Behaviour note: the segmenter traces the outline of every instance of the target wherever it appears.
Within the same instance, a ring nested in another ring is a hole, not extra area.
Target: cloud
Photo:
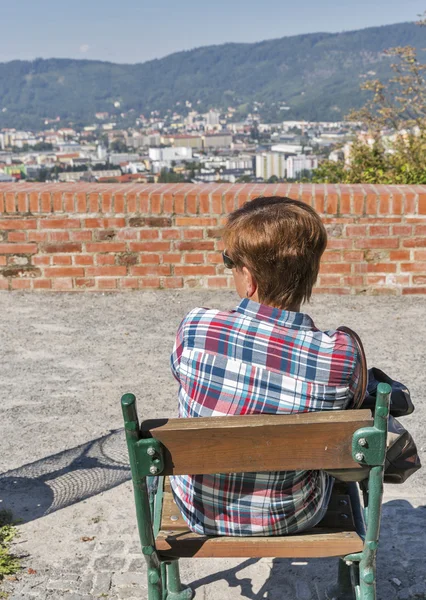
[[[85,54],[86,53],[89,51],[90,47],[90,45],[86,44],[82,44],[79,49],[81,53]]]

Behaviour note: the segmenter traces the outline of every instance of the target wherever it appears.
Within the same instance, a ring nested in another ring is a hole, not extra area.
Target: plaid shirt
[[[307,314],[280,310],[244,299],[235,310],[228,312],[198,308],[191,311],[182,322],[179,328],[171,360],[173,374],[179,383],[179,418],[269,413],[276,414],[345,409],[351,404],[358,380],[359,366],[358,354],[350,337],[341,331],[320,332]],[[170,477],[175,499],[189,528],[196,533],[210,535],[279,535],[297,532],[316,525],[325,514],[333,480],[322,471],[292,471],[184,476]]]

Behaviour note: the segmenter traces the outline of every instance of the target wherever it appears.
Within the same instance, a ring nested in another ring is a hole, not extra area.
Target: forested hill
[[[390,60],[383,52],[390,47],[413,45],[420,49],[426,47],[426,30],[410,22],[336,34],[322,33],[295,36],[248,44],[227,44],[200,48],[173,54],[164,58],[139,64],[129,65],[87,60],[55,59],[0,63],[0,127],[11,126],[33,128],[41,126],[44,118],[60,116],[62,120],[82,124],[93,123],[95,112],[107,112],[113,115],[134,109],[137,115],[156,109],[178,109],[188,101],[198,110],[216,107],[240,106],[242,114],[254,100],[271,105],[270,118],[278,118],[278,105],[287,104],[292,110],[280,111],[281,119],[301,118],[323,120],[342,119],[350,108],[360,106],[364,101],[358,87],[365,76],[388,76]]]

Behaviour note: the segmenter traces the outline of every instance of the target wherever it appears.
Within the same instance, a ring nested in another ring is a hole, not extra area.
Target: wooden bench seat
[[[302,533],[288,536],[254,537],[203,536],[193,533],[189,530],[173,498],[168,477],[164,484],[163,506],[160,529],[155,541],[159,553],[166,558],[179,557],[196,557],[200,558],[217,557],[255,557],[306,558],[334,557],[362,551],[363,541],[356,531],[350,497],[341,486],[333,493],[326,515],[318,526]]]

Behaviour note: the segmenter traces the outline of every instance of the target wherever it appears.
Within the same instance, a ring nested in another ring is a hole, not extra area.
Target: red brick
[[[6,265],[7,261],[5,256],[0,256],[0,266],[2,266]]]
[[[405,295],[426,294],[426,287],[414,287],[412,288],[403,288],[402,290],[402,294]]]
[[[125,276],[127,273],[127,268],[124,266],[99,266],[95,267],[87,267],[85,270],[85,277],[112,277]]]
[[[29,208],[31,213],[35,213],[39,212],[39,194],[35,192],[31,192],[29,198]]]
[[[138,238],[138,231],[134,229],[121,229],[117,231],[116,238],[118,240],[137,240]]]
[[[59,219],[45,218],[40,220],[40,225],[42,229],[77,229],[81,227],[81,223],[79,219]]]
[[[37,252],[37,248],[36,244],[29,244],[15,243],[11,244],[5,243],[4,244],[0,243],[0,254],[32,254]]]
[[[189,241],[187,242],[176,242],[175,245],[176,250],[184,251],[199,250],[215,250],[215,245],[213,241]]]
[[[5,202],[6,212],[13,213],[17,212],[16,211],[16,202],[15,193],[9,192],[7,192],[5,196]]]
[[[167,254],[163,254],[163,264],[175,264],[180,263],[183,255],[180,253],[165,253]]]
[[[349,273],[351,272],[351,265],[346,263],[323,263],[321,266],[320,272],[329,274],[334,273],[338,274]]]
[[[51,257],[47,256],[39,255],[35,256],[34,256],[32,260],[33,264],[37,266],[42,265],[49,265],[51,261]]]
[[[57,279],[53,279],[52,281],[52,285],[53,289],[64,291],[72,290],[73,288],[73,280],[70,278],[61,278]]]
[[[51,211],[51,196],[49,192],[43,192],[41,195],[41,212],[46,213],[50,213]]]
[[[396,271],[396,265],[391,263],[383,263],[371,264],[371,263],[367,265],[367,272],[370,273],[395,273]]]
[[[53,212],[55,213],[62,212],[63,207],[62,204],[62,193],[60,192],[54,192],[53,195]]]
[[[390,214],[390,199],[388,195],[386,195],[380,194],[379,201],[379,214],[386,215]]]
[[[369,226],[369,235],[374,237],[375,236],[386,236],[390,235],[390,226],[380,225]]]
[[[31,286],[31,281],[28,279],[15,278],[17,279],[11,279],[11,285],[12,289],[29,289]]]
[[[51,289],[52,285],[52,281],[49,279],[35,279],[33,282],[33,289]]]
[[[161,213],[161,194],[155,194],[154,192],[150,198],[150,213],[158,214]]]
[[[25,231],[10,231],[7,237],[8,242],[26,242],[27,240],[27,235]]]
[[[201,239],[203,238],[204,230],[202,229],[189,229],[183,231],[183,236],[185,240]]]
[[[87,212],[87,198],[86,194],[81,192],[76,194],[76,212],[83,213]]]
[[[187,195],[186,200],[186,213],[191,214],[197,214],[198,210],[198,195],[196,194],[192,194],[190,191]]]
[[[175,275],[183,275],[181,276],[190,275],[196,275],[194,276],[203,275],[216,275],[216,270],[214,266],[200,266],[175,266]]]
[[[168,277],[164,279],[163,283],[163,287],[167,289],[171,289],[182,288],[183,286],[183,278],[179,277]]]
[[[314,293],[317,294],[323,294],[344,295],[349,295],[351,292],[350,288],[337,288],[339,287],[334,288],[330,288],[316,287],[318,288],[314,288]]]
[[[97,228],[102,228],[103,226],[103,219],[99,218],[86,218],[84,222],[84,226],[90,229]]]
[[[154,254],[148,253],[150,254],[141,254],[140,256],[140,260],[141,264],[160,264],[160,255],[158,254]]]
[[[217,218],[195,217],[176,217],[176,226],[188,227],[192,226],[199,227],[209,227],[217,225]]]
[[[426,215],[426,196],[425,194],[421,194],[419,195],[418,204],[418,213],[422,215]]]
[[[162,252],[170,250],[170,242],[130,242],[130,250],[137,252]]]
[[[421,236],[425,236],[426,238],[426,224],[422,225],[417,225],[414,227],[414,231],[415,235]]]
[[[426,273],[426,261],[420,261],[416,262],[406,263],[401,263],[401,271],[404,272],[415,272]]]
[[[359,237],[366,236],[367,234],[367,227],[364,225],[347,225],[346,230],[346,235],[349,237]]]
[[[364,194],[361,192],[354,192],[353,199],[353,214],[358,215],[363,215],[364,213],[364,200],[365,202]]]
[[[402,240],[402,243],[403,247],[409,248],[426,247],[426,235],[425,237],[411,238]]]
[[[157,277],[143,277],[138,280],[139,284],[140,289],[155,289],[160,288],[160,279]]]
[[[326,250],[322,258],[322,262],[336,262],[341,261],[342,257],[340,252],[336,251]]]
[[[356,275],[358,276],[349,276],[343,277],[343,284],[351,287],[360,287],[364,286],[364,279],[362,276]]]
[[[74,194],[70,192],[65,192],[63,195],[63,204],[65,212],[70,213],[76,212],[75,211]]]
[[[113,254],[101,254],[96,256],[96,261],[97,265],[114,265],[115,263],[115,255]]]
[[[343,260],[346,261],[353,262],[357,262],[362,261],[364,257],[364,253],[361,251],[347,251],[343,252]]]
[[[117,285],[117,279],[111,279],[107,278],[109,279],[100,279],[97,281],[97,285],[98,289],[116,289]]]
[[[88,230],[81,230],[77,231],[69,231],[70,239],[73,241],[92,241],[93,238],[92,231]]]
[[[202,264],[204,261],[204,255],[201,253],[187,253],[189,254],[184,254],[184,262],[187,264]]]
[[[397,261],[395,262],[401,261],[405,261],[410,260],[410,251],[402,250],[396,250],[390,252],[389,257],[391,261]]]
[[[45,267],[44,273],[46,277],[79,277],[84,276],[84,269],[80,267]]]
[[[86,252],[122,252],[126,250],[126,244],[122,242],[101,242],[97,243],[86,243]]]
[[[114,212],[117,214],[124,213],[125,211],[125,201],[124,194],[120,193],[115,193],[114,196]]]
[[[53,264],[56,265],[70,265],[72,264],[72,260],[71,256],[64,255],[60,255],[58,256],[53,256]]]
[[[368,285],[385,285],[386,283],[386,276],[382,275],[370,275],[366,277],[366,281]]]
[[[29,208],[29,198],[27,193],[23,192],[18,192],[17,197],[17,202],[18,210],[20,213],[24,213],[28,212]]]
[[[137,289],[138,287],[138,280],[134,278],[125,278],[120,280],[120,284],[121,288],[126,289]]]
[[[208,253],[207,255],[207,259],[208,263],[213,264],[217,264],[222,265],[223,261],[221,253],[217,252],[213,252],[215,253]]]
[[[175,239],[180,239],[181,235],[181,230],[177,229],[165,229],[161,231],[161,238],[164,239],[174,240]]]
[[[419,261],[426,261],[426,250],[415,250],[414,253],[414,260]]]
[[[105,192],[101,194],[101,209],[103,213],[106,213],[111,212],[112,206],[112,197],[111,193],[105,193]]]
[[[341,285],[342,276],[338,275],[321,275],[319,278],[319,285],[324,286],[330,286]]]
[[[207,287],[215,289],[220,288],[227,288],[228,286],[228,281],[226,277],[209,277],[207,280]]]
[[[358,248],[368,249],[373,248],[385,248],[394,249],[398,248],[399,244],[399,238],[366,238],[364,239],[355,240],[355,247]]]
[[[49,236],[48,232],[34,231],[29,231],[28,234],[28,241],[33,242],[43,242],[48,240]]]
[[[139,231],[139,238],[142,240],[154,240],[159,238],[159,232],[158,230],[150,229],[142,230],[144,229],[140,230]]]
[[[165,276],[170,275],[171,271],[169,265],[156,265],[138,266],[131,267],[130,271],[132,275],[138,276],[153,275]]]
[[[81,243],[73,243],[67,242],[69,243],[65,243],[47,244],[43,245],[44,252],[49,253],[74,253],[81,252],[82,247]]]
[[[416,285],[426,285],[426,275],[420,275],[416,276],[413,276],[413,283]]]
[[[76,287],[81,288],[89,288],[95,287],[95,279],[83,278],[76,278],[75,283]]]
[[[377,214],[377,212],[378,198],[376,194],[367,194],[366,201],[366,206],[365,210],[367,215],[373,215]]]
[[[392,228],[392,233],[393,235],[404,236],[410,236],[412,233],[412,226],[408,225],[393,225]]]
[[[9,282],[7,279],[1,278],[0,279],[0,290],[8,290],[9,288]]]
[[[74,258],[74,264],[79,265],[93,265],[94,261],[94,259],[93,255],[76,255]]]
[[[351,239],[343,239],[329,238],[327,244],[327,248],[330,249],[352,249],[353,244],[353,240]]]
[[[22,218],[20,219],[4,219],[0,220],[0,230],[18,230],[37,229],[37,219],[28,219]]]

